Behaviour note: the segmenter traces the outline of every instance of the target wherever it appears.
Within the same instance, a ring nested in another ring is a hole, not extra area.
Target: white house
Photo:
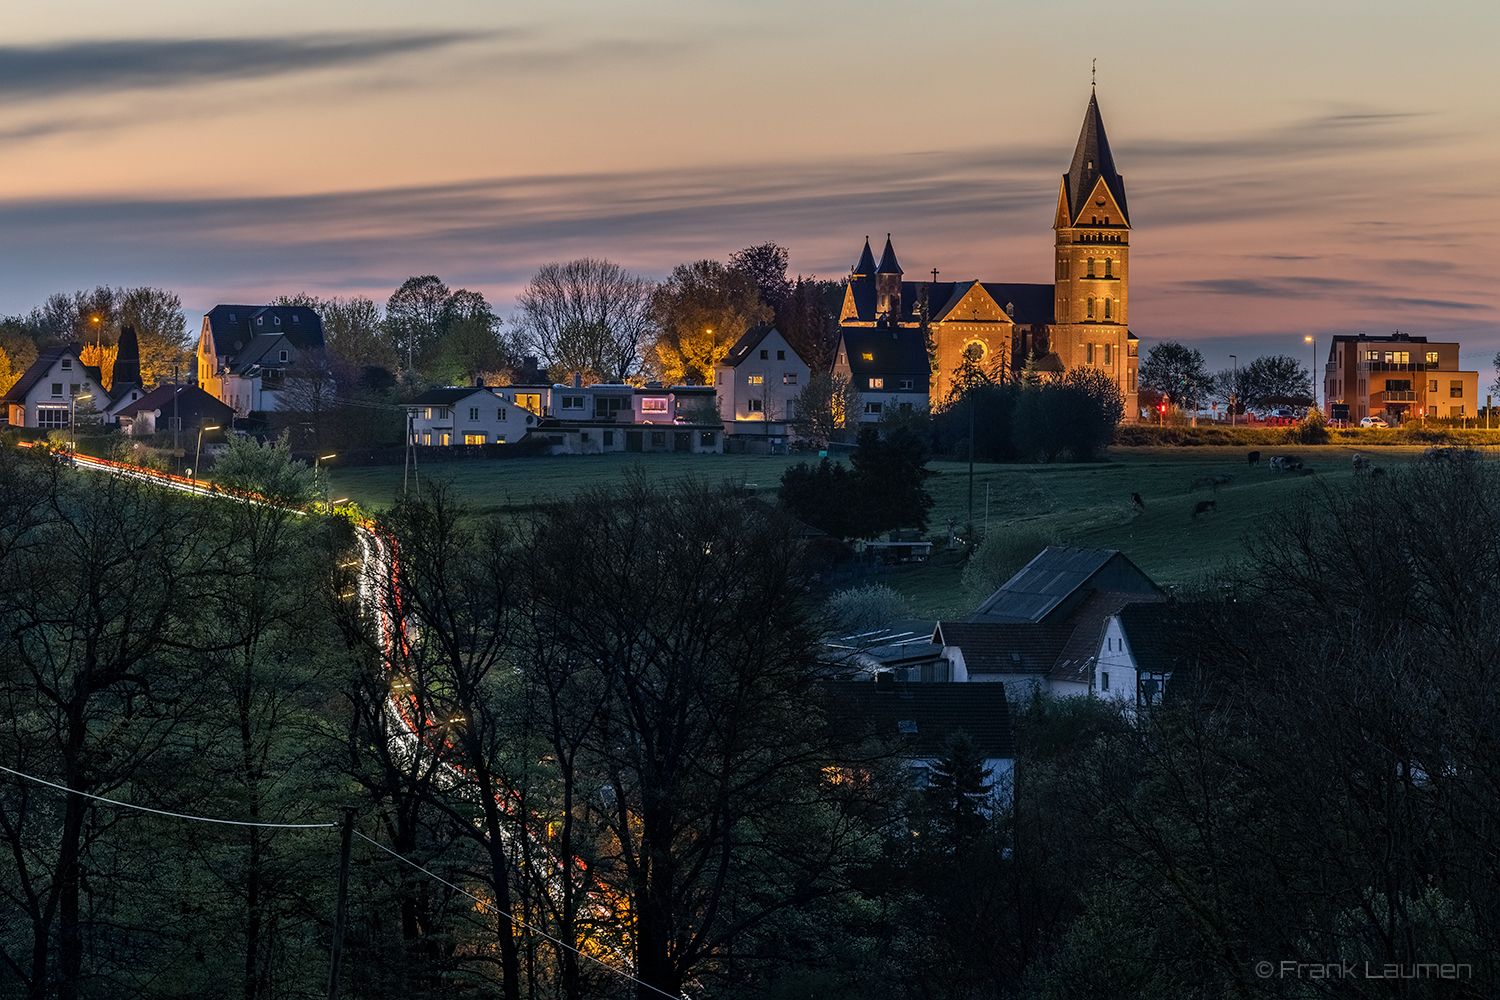
[[[731,439],[731,451],[784,452],[792,421],[796,421],[795,400],[811,377],[810,367],[790,345],[782,333],[772,325],[761,325],[751,329],[734,344],[713,371],[718,412]]]
[[[197,378],[199,387],[232,407],[236,416],[284,409],[280,396],[288,387],[288,378],[323,381],[320,364],[325,344],[321,318],[306,306],[217,305],[205,315],[197,349]]]
[[[1126,605],[1107,620],[1095,668],[1094,687],[1099,697],[1124,703],[1131,711],[1161,704],[1174,672],[1186,666],[1183,651],[1189,629],[1174,614],[1181,606],[1169,604],[1132,604]]]
[[[70,426],[71,415],[75,410],[81,423],[87,414],[91,421],[112,402],[102,387],[98,367],[84,366],[80,359],[80,345],[72,344],[45,349],[0,401],[4,404],[10,426],[49,429],[64,429]],[[75,402],[79,396],[90,396],[87,400]]]
[[[502,389],[494,389],[480,385],[471,387],[443,387],[426,390],[408,404],[409,428],[414,445],[444,447],[458,445],[513,444],[525,437],[538,421],[538,414],[508,398]]]

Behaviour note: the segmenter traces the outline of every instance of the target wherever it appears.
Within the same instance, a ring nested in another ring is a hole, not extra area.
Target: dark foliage
[[[1123,399],[1111,378],[1102,371],[1079,368],[1067,372],[1062,379],[1045,383],[1021,392],[1016,403],[1012,427],[1013,441],[1017,454],[1024,459],[1051,461],[1066,455],[1077,461],[1095,460],[1110,442],[1123,415]]]
[[[926,435],[919,426],[889,425],[883,433],[874,426],[862,426],[849,470],[825,457],[815,466],[804,462],[791,467],[783,476],[778,500],[795,517],[838,538],[871,538],[896,527],[924,530],[934,501],[923,483],[932,474],[926,467],[928,456]]]

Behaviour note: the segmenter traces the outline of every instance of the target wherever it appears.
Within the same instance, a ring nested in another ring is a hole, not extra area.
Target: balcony
[[[1422,362],[1404,363],[1369,361],[1359,361],[1356,368],[1361,371],[1419,371],[1438,370],[1438,364]]]
[[[1374,395],[1378,398],[1387,403],[1414,403],[1418,401],[1418,394],[1414,391],[1393,390],[1389,390]]]

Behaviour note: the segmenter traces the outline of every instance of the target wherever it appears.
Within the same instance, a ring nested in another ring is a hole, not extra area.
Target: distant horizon
[[[525,14],[461,2],[428,12],[383,3],[292,11],[253,1],[210,13],[176,1],[151,4],[136,17],[94,1],[23,5],[8,14],[0,116],[0,314],[24,313],[53,293],[107,285],[161,285],[182,295],[191,332],[215,303],[291,294],[388,296],[407,276],[429,273],[484,293],[503,318],[538,265],[579,256],[605,257],[657,280],[677,264],[773,240],[791,250],[791,274],[844,277],[866,238],[892,237],[910,278],[1050,282],[1053,206],[1088,100],[1090,59],[1099,55],[1098,96],[1132,215],[1131,329],[1144,344],[1179,339],[1224,368],[1230,354],[1309,356],[1303,337],[1399,331],[1463,344],[1463,365],[1487,373],[1500,340],[1488,242],[1500,205],[1487,180],[1500,153],[1500,107],[1481,75],[1500,12],[1476,4],[1426,11],[1263,4],[1230,12],[1152,1],[1131,9],[1108,50],[1059,59],[1054,48],[1069,18],[1040,4],[999,11],[950,2],[920,16],[885,7],[763,5],[752,11],[662,1],[618,9],[586,2]],[[890,72],[878,53],[896,36],[911,71]]]

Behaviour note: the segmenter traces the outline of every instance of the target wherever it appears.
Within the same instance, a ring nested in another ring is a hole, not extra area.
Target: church
[[[982,281],[906,281],[889,235],[878,263],[868,241],[850,275],[840,316],[841,337],[834,370],[851,379],[865,401],[862,420],[877,420],[887,407],[924,409],[944,403],[953,387],[953,373],[966,357],[1018,374],[1030,359],[1037,372],[1056,374],[1078,367],[1097,369],[1113,379],[1124,397],[1126,420],[1138,418],[1138,341],[1128,327],[1128,258],[1130,223],[1124,184],[1115,166],[1095,94],[1091,95],[1071,164],[1061,178],[1054,221],[1055,241],[1054,282],[1047,284]]]

